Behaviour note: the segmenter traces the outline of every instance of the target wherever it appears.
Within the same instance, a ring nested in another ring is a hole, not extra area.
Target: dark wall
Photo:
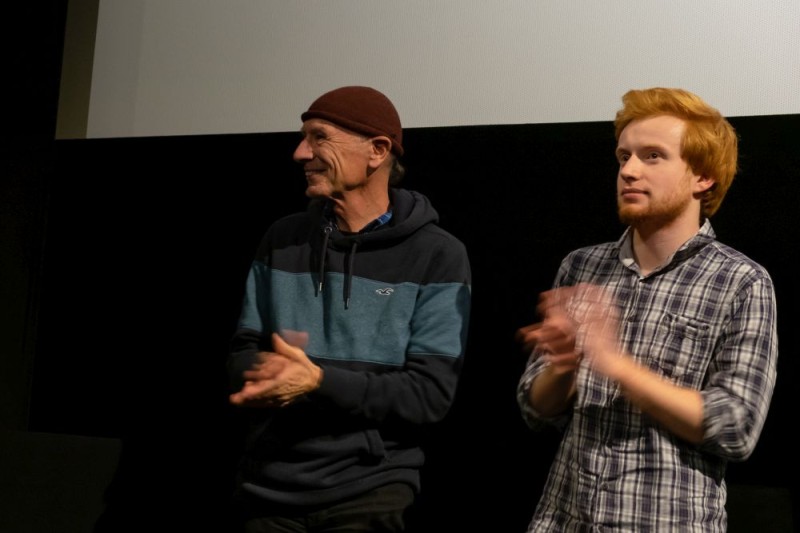
[[[29,389],[35,340],[41,263],[48,197],[47,185],[52,169],[51,165],[58,89],[58,76],[63,36],[63,19],[66,2],[45,2],[34,6],[16,4],[4,12],[8,21],[13,21],[15,31],[11,34],[3,68],[5,101],[2,132],[2,174],[0,178],[0,429],[21,429],[27,424]]]
[[[108,508],[119,516],[145,518],[139,499],[175,518],[183,512],[175,497],[177,490],[222,516],[240,435],[237,412],[226,405],[224,361],[250,259],[263,231],[278,217],[305,207],[303,176],[291,159],[297,133],[73,141],[56,142],[52,176],[31,418],[31,430],[123,437],[123,470]],[[561,256],[575,247],[617,238],[622,229],[614,214],[614,141],[611,123],[576,124],[414,129],[406,130],[406,186],[427,194],[441,214],[441,225],[462,239],[469,250],[473,271],[473,315],[462,383],[450,418],[432,433],[419,514],[426,525],[487,524],[499,512],[518,531],[527,523],[543,483],[558,437],[532,434],[523,425],[513,395],[525,358],[512,339],[515,329],[533,320],[536,295],[550,285]],[[774,277],[779,303],[781,358],[773,406],[759,446],[749,462],[730,466],[729,482],[791,488],[793,400],[788,393],[798,369],[792,355],[796,349],[797,287],[790,268],[797,263],[797,217],[793,204],[800,188],[799,116],[731,119],[741,136],[741,172],[713,223],[721,240],[735,246],[766,266]]]

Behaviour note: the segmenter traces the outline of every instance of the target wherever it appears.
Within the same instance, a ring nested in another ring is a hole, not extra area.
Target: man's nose
[[[620,177],[626,181],[632,181],[640,178],[642,162],[636,156],[632,156],[620,165],[620,172],[619,170]]]
[[[307,161],[313,159],[313,154],[310,146],[307,140],[305,138],[301,140],[293,154],[293,159],[297,162]]]

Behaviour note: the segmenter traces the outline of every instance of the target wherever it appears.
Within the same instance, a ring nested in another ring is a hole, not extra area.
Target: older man
[[[716,240],[708,219],[716,212],[735,175],[737,158],[737,137],[729,122],[697,96],[684,90],[656,88],[626,93],[616,119],[618,172],[617,200],[620,219],[629,226],[619,241],[577,250],[564,258],[553,289],[540,297],[541,322],[518,331],[519,340],[534,353],[518,387],[518,400],[526,418],[535,428],[544,423],[560,424],[566,430],[529,531],[726,531],[726,462],[745,460],[754,449],[766,417],[776,377],[777,342],[774,289],[769,275],[759,264]]]
[[[309,209],[274,222],[264,237],[249,276],[239,325],[228,364],[235,389],[230,402],[250,409],[252,425],[240,471],[239,496],[245,510],[247,531],[402,531],[404,514],[420,487],[420,468],[423,463],[419,429],[444,418],[453,400],[466,339],[470,301],[470,267],[463,244],[438,226],[438,215],[424,195],[393,187],[404,173],[398,158],[403,155],[401,122],[393,103],[383,94],[369,87],[347,86],[322,94],[302,115],[302,138],[293,156],[305,171]]]

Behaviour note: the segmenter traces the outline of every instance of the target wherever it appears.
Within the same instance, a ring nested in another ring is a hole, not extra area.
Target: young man
[[[235,392],[230,402],[250,409],[253,422],[240,472],[240,493],[247,531],[402,531],[404,515],[420,486],[419,472],[424,460],[419,429],[444,418],[453,400],[466,339],[470,304],[470,269],[464,245],[437,225],[438,215],[423,194],[391,187],[403,173],[397,158],[403,154],[401,121],[388,97],[370,87],[350,86],[324,93],[302,115],[302,138],[293,157],[303,168],[311,201],[308,210],[276,221],[263,239],[247,283],[244,305],[229,362]]]
[[[518,402],[531,427],[554,423],[566,430],[528,531],[726,531],[724,472],[728,461],[744,461],[753,451],[766,417],[776,377],[777,344],[774,289],[767,271],[747,257],[717,241],[708,219],[718,208],[735,175],[737,158],[737,137],[729,123],[696,95],[676,89],[629,90],[615,119],[618,163],[617,200],[620,219],[629,226],[619,241],[573,251],[563,260],[552,290],[542,294],[539,304],[542,321],[519,330],[518,340],[533,353],[518,387]]]

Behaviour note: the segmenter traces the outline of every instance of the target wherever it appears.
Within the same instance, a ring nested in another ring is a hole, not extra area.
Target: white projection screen
[[[396,103],[406,128],[448,126],[598,121],[611,120],[626,89],[656,86],[680,87],[696,92],[728,116],[800,114],[800,3],[796,0],[673,0],[554,1],[402,0],[71,0],[69,10],[56,138],[97,138],[297,131],[300,113],[322,92],[344,85],[370,85],[386,93]]]

